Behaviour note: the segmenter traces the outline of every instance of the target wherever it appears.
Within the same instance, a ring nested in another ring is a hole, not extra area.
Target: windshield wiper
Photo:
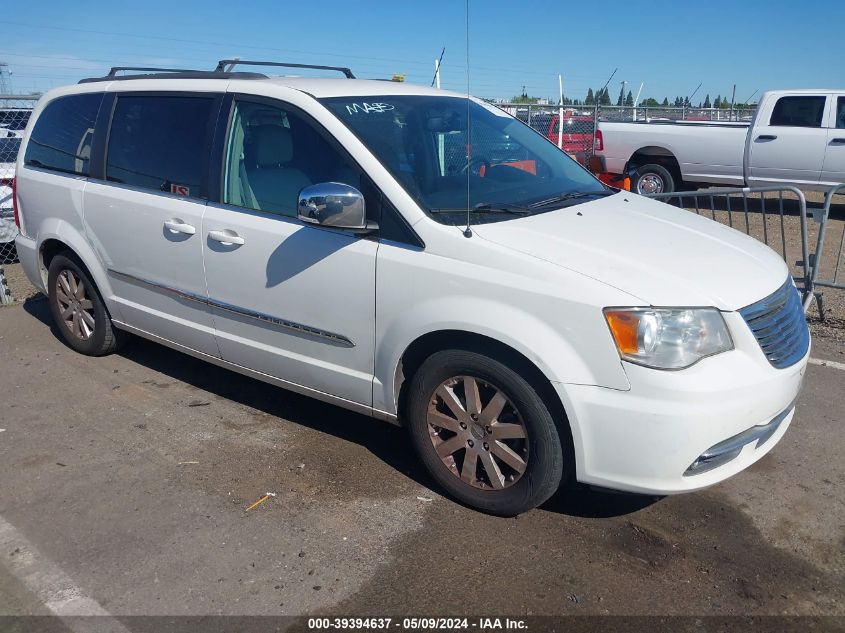
[[[482,213],[501,213],[518,215],[531,214],[531,209],[523,206],[500,202],[485,202],[474,205],[470,210],[471,212]],[[443,208],[439,209],[430,209],[434,213],[466,213],[466,209],[458,208]]]
[[[597,191],[579,191],[571,192],[552,197],[535,202],[529,205],[529,209],[535,209],[575,199],[591,197],[602,197],[614,195],[618,192],[607,190],[601,190]]]

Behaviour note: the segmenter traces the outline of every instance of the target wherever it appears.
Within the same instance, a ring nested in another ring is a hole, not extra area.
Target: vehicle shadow
[[[142,366],[217,396],[258,410],[263,413],[360,445],[392,468],[420,485],[446,495],[423,468],[413,450],[405,429],[244,376],[138,337],[133,337],[117,354]],[[598,490],[575,483],[566,483],[551,499],[541,506],[541,510],[569,516],[587,518],[604,518],[629,514],[653,504],[658,498]],[[64,342],[52,319],[46,298],[38,297],[26,301],[23,305],[25,311],[49,327],[51,332],[60,342]]]

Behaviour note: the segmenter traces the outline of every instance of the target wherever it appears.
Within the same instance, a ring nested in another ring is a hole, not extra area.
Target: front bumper
[[[629,391],[623,391],[593,386],[555,384],[569,415],[576,455],[576,476],[579,481],[604,487],[646,494],[672,494],[700,489],[717,483],[748,467],[763,456],[783,437],[794,416],[794,403],[801,387],[809,353],[797,363],[785,369],[775,369],[769,364],[749,329],[737,313],[724,313],[737,349],[705,359],[685,370],[673,372],[655,370],[623,362],[631,387]]]

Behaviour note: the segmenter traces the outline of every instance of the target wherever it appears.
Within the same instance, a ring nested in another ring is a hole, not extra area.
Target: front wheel
[[[462,350],[446,350],[434,354],[425,361],[413,377],[407,403],[407,420],[412,440],[421,459],[434,479],[452,496],[463,503],[492,514],[512,516],[536,507],[552,496],[559,486],[563,475],[563,451],[554,420],[543,400],[524,378],[500,362],[476,353]]]
[[[632,189],[637,193],[641,195],[665,193],[670,193],[675,191],[675,184],[674,179],[670,172],[663,166],[656,164],[648,164],[637,168]]]

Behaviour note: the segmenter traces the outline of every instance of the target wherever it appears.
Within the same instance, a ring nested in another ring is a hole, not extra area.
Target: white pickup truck
[[[699,122],[600,122],[596,137],[597,169],[613,174],[632,174],[631,188],[639,193],[669,192],[691,187],[712,185],[743,186],[793,185],[810,190],[825,190],[845,180],[845,90],[823,89],[772,91],[763,94],[751,123]]]

